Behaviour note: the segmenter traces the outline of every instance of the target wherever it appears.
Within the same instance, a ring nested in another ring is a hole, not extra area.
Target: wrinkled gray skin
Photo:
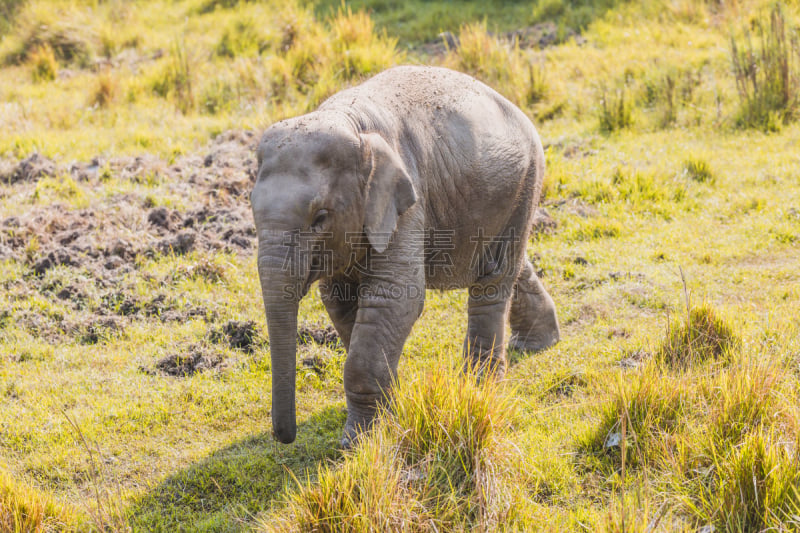
[[[468,330],[464,345],[465,366],[502,375],[505,369],[505,322],[510,319],[512,348],[529,351],[543,350],[560,340],[554,303],[538,279],[525,253],[532,217],[540,196],[544,167],[544,153],[536,129],[518,108],[487,86],[466,75],[440,68],[406,66],[387,70],[360,85],[332,96],[314,112],[276,123],[265,132],[258,148],[259,173],[251,197],[258,237],[258,266],[269,332],[272,366],[272,414],[274,435],[284,444],[295,440],[295,368],[298,302],[318,279],[322,299],[348,353],[343,373],[348,412],[342,445],[347,446],[372,422],[378,404],[386,399],[404,343],[423,308],[426,287],[436,289],[469,288]]]

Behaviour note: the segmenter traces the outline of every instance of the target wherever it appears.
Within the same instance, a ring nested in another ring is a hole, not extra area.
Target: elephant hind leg
[[[560,338],[560,331],[554,302],[538,278],[530,261],[525,259],[515,286],[511,304],[510,321],[512,335],[510,343],[510,348],[521,351],[541,351],[557,343]]]
[[[464,371],[476,374],[480,377],[491,375],[501,380],[504,375],[506,369],[505,322],[509,307],[509,297],[502,295],[502,290],[497,290],[494,286],[482,287],[476,285],[470,288],[470,294],[468,304],[468,329],[464,344]]]

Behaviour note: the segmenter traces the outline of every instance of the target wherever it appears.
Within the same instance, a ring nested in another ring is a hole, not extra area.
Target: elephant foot
[[[365,434],[370,431],[378,413],[378,407],[382,402],[382,396],[372,395],[363,395],[350,392],[347,393],[348,401],[348,414],[340,443],[341,448],[346,450],[354,448]]]
[[[560,333],[557,328],[553,331],[545,334],[532,334],[524,335],[513,333],[509,343],[509,348],[521,352],[537,352],[542,351],[556,344],[560,339]]]
[[[345,450],[349,450],[355,447],[359,438],[360,434],[358,430],[354,426],[346,425],[341,439],[339,443],[341,449]]]
[[[479,354],[472,353],[468,356],[464,362],[462,372],[467,375],[475,376],[479,382],[488,377],[498,380],[502,380],[505,375],[507,365],[504,354],[500,354],[502,357],[493,357],[491,353]]]
[[[560,338],[560,330],[555,305],[552,299],[538,278],[533,267],[527,260],[518,279],[511,307],[509,320],[512,334],[509,344],[509,348],[523,352],[536,352],[544,350],[556,344]]]
[[[340,448],[345,451],[350,450],[353,448],[355,443],[354,440],[347,436],[343,436],[340,441],[339,444]]]

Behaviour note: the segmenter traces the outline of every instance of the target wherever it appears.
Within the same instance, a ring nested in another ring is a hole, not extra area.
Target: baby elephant
[[[467,365],[502,375],[505,369],[505,322],[510,318],[512,348],[530,351],[542,350],[559,341],[559,328],[554,305],[525,254],[534,210],[539,201],[545,164],[542,146],[535,128],[521,110],[486,85],[466,75],[441,68],[407,66],[393,68],[329,98],[315,112],[276,123],[265,132],[258,147],[258,176],[250,197],[258,236],[258,267],[268,326],[272,366],[272,414],[274,435],[285,444],[296,437],[295,398],[296,333],[299,301],[317,279],[324,304],[348,353],[343,373],[348,413],[342,444],[349,447],[361,429],[368,428],[392,383],[404,343],[423,308],[426,289],[468,288],[468,324],[464,350]]]

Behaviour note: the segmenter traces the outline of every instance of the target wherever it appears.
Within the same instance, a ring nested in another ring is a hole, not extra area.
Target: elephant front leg
[[[368,295],[360,297],[357,314],[344,369],[344,382],[348,414],[342,442],[344,448],[350,447],[357,437],[358,433],[369,429],[380,405],[386,401],[396,374],[398,362],[406,339],[421,312],[424,300],[424,284],[416,283],[405,285],[385,283],[369,286]]]
[[[501,287],[492,285],[488,286],[474,286],[470,288],[468,306],[468,329],[464,344],[465,370],[475,372],[480,376],[490,373],[499,378],[503,377],[506,369],[505,344],[505,322],[509,309],[509,297]]]
[[[560,337],[560,331],[554,302],[538,278],[531,263],[526,259],[515,286],[510,313],[510,321],[512,336],[510,344],[511,348],[521,351],[538,351],[546,349],[559,341]]]

